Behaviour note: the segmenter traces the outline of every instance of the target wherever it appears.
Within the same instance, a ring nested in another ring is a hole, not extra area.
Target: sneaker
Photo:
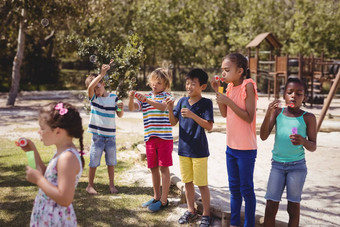
[[[167,207],[169,203],[168,199],[167,202],[164,206],[161,201],[158,201],[149,205],[148,208],[148,210],[152,212],[156,212]]]
[[[201,218],[201,222],[199,226],[200,227],[209,227],[212,222],[212,218],[209,216],[202,216]]]
[[[146,208],[147,207],[151,205],[153,203],[155,203],[160,200],[156,200],[153,198],[148,201],[142,204],[142,207]]]
[[[187,211],[179,218],[178,223],[181,224],[186,224],[192,222],[194,222],[198,217],[199,216],[195,213],[192,213],[188,211]]]

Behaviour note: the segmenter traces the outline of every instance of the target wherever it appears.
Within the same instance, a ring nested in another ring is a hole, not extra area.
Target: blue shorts
[[[94,168],[98,167],[100,164],[101,159],[103,151],[105,151],[105,157],[106,165],[109,166],[113,166],[117,165],[116,154],[116,144],[115,137],[109,137],[101,136],[93,133],[90,151],[90,158],[89,167]]]
[[[265,196],[266,200],[271,200],[276,202],[280,202],[285,187],[286,187],[287,199],[288,201],[298,203],[301,201],[301,196],[306,177],[307,173],[306,161],[304,159],[292,162],[279,162],[272,160],[272,166],[268,182],[266,195]]]

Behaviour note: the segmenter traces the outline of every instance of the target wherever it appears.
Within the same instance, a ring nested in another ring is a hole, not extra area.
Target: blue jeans
[[[255,227],[255,221],[256,199],[254,191],[253,178],[254,169],[257,150],[238,150],[227,147],[226,153],[227,159],[227,166],[228,176],[230,195],[231,217],[230,225],[234,225],[237,226],[241,224],[240,215],[242,203],[242,197],[245,202],[245,216],[244,227]]]
[[[301,196],[306,177],[307,173],[306,161],[303,158],[302,160],[290,162],[279,162],[272,160],[272,166],[268,182],[266,195],[265,196],[266,200],[271,200],[276,202],[280,202],[285,187],[286,187],[287,199],[288,201],[298,203],[301,201]]]
[[[100,164],[102,154],[105,150],[105,157],[106,165],[109,166],[113,166],[117,165],[116,152],[116,144],[115,137],[107,137],[95,134],[92,135],[92,140],[90,150],[90,158],[89,167],[94,168],[98,167]]]

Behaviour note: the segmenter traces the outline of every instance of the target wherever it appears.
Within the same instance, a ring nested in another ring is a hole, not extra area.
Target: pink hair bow
[[[63,107],[63,103],[58,103],[55,107],[56,110],[59,110],[59,114],[61,115],[65,115],[68,111],[68,109],[64,108]]]

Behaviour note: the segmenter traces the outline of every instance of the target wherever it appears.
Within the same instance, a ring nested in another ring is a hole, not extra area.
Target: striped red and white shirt
[[[137,99],[137,103],[140,111],[141,109],[143,113],[144,133],[144,142],[148,141],[152,137],[158,137],[162,139],[169,140],[173,140],[172,131],[172,127],[169,121],[168,110],[164,111],[159,110],[145,102],[142,102]],[[150,92],[144,96],[147,98],[160,103],[164,101],[167,97],[171,97],[170,93],[166,92],[162,92],[156,95]]]

